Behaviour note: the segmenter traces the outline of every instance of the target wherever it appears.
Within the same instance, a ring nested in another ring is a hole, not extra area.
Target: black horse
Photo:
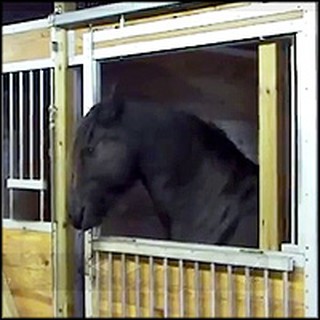
[[[70,218],[75,228],[85,230],[101,224],[103,218],[119,199],[140,180],[148,192],[163,224],[167,227],[171,240],[227,245],[258,247],[258,211],[257,207],[258,173],[258,166],[245,157],[228,138],[225,133],[213,124],[207,124],[196,116],[179,111],[173,111],[169,109],[127,104],[115,92],[100,103],[92,107],[86,116],[82,119],[77,131],[73,151],[73,173],[70,196]]]

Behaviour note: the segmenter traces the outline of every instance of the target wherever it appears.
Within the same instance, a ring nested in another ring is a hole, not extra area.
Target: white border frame
[[[83,86],[83,117],[87,114],[93,105],[100,101],[101,97],[101,78],[100,63],[93,58],[93,32],[83,34],[83,54],[84,58],[83,63]],[[96,270],[95,265],[96,262],[92,244],[93,234],[98,230],[95,228],[84,232],[84,261],[85,279],[84,283],[85,299],[85,317],[90,317],[99,316],[95,314],[94,302],[95,278],[96,280],[95,274]]]
[[[185,243],[173,241],[169,241],[145,239],[138,239],[126,237],[102,237],[93,240],[93,251],[112,253],[119,253],[149,256],[163,258],[188,260],[198,262],[203,262],[221,264],[227,264],[233,266],[242,266],[254,268],[283,271],[292,271],[295,266],[304,267],[304,262],[303,255],[299,253],[272,251],[234,247],[211,245],[206,245],[191,243]]]
[[[293,33],[302,30],[302,25],[300,28],[301,19],[297,20],[270,23],[266,28],[266,24],[254,26],[240,27],[226,30],[210,31],[197,34],[187,35],[180,36],[156,40],[142,41],[133,43],[117,45],[94,50],[94,59],[98,60],[146,53],[150,53],[168,50],[173,50],[183,48],[190,48],[205,45],[222,44],[226,42],[248,40],[256,38],[280,35],[278,30],[283,30],[283,34]]]
[[[158,21],[148,22],[130,26],[124,26],[117,29],[114,29],[95,31],[93,41],[97,42],[124,39],[132,37],[150,35],[162,32],[169,32],[205,26],[216,25],[222,23],[231,22],[253,18],[262,17],[267,17],[275,14],[292,12],[293,11],[301,11],[301,6],[299,5],[287,3],[280,3],[276,4],[271,2],[272,3],[265,3],[262,8],[261,3],[239,4],[240,7],[228,8],[206,12],[195,13],[191,15],[165,19]]]
[[[49,19],[47,18],[42,18],[44,19],[40,19],[24,22],[16,23],[12,24],[4,25],[2,29],[3,35],[9,35],[31,31],[33,30],[44,29],[49,27]]]
[[[47,188],[47,182],[46,180],[34,179],[15,179],[9,178],[5,181],[7,181],[7,188],[10,189],[14,189],[33,190],[39,190],[39,191],[48,189]]]
[[[318,117],[317,98],[317,74],[316,43],[317,39],[316,30],[316,4],[310,5],[304,9],[303,31],[297,34],[296,39],[297,93],[298,133],[298,160],[297,158],[298,169],[298,244],[305,254],[305,289],[306,317],[318,317],[318,238],[318,195],[317,184],[318,180],[317,151],[317,121]]]
[[[248,12],[246,17],[268,16],[271,11],[274,13],[297,10],[302,11],[303,17],[282,21],[277,21],[236,28],[230,28],[225,30],[209,31],[200,33],[153,40],[143,40],[127,44],[113,44],[106,48],[93,50],[93,61],[123,56],[184,48],[210,44],[220,44],[230,41],[245,40],[296,33],[297,59],[297,97],[298,119],[298,228],[298,248],[305,256],[305,317],[317,316],[318,310],[317,239],[317,208],[318,204],[317,195],[317,128],[315,122],[317,118],[316,73],[315,23],[316,3],[255,3],[244,8],[228,9],[212,13],[221,18],[220,22],[235,19],[241,19],[243,10],[252,10],[252,16]],[[93,41],[97,42],[114,39],[122,39],[134,36],[154,33],[153,26],[157,26],[158,30],[169,31],[188,28],[192,24],[200,23],[195,17],[199,19],[199,15],[157,22],[143,24],[133,27],[124,27],[116,30],[108,29],[94,32]],[[208,25],[210,19],[206,17]]]
[[[285,21],[277,21],[241,27],[236,27],[223,30],[210,31],[187,35],[176,36],[168,38],[152,40],[143,40],[132,43],[118,45],[116,44],[103,48],[94,50],[94,59],[103,59],[145,53],[149,53],[167,50],[172,50],[181,48],[194,47],[202,45],[222,44],[229,41],[246,40],[290,33],[298,32],[302,30],[302,18],[296,18]],[[294,3],[276,3],[280,8],[275,7],[275,3],[252,3],[244,7],[228,8],[217,11],[195,14],[185,17],[171,18],[160,21],[151,22],[133,26],[123,26],[118,29],[105,29],[94,32],[93,40],[95,44],[99,42],[114,40],[127,39],[140,35],[148,35],[159,32],[168,32],[186,29],[192,30],[192,27],[219,25],[221,23],[230,22],[236,20],[243,20],[254,17],[259,18],[271,16],[277,13],[303,12],[302,5]]]

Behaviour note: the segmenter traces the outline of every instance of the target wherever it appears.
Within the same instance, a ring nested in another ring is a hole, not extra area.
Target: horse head
[[[101,103],[96,104],[81,121],[77,130],[73,147],[71,188],[69,204],[69,214],[71,221],[75,228],[86,230],[102,223],[102,219],[120,196],[126,192],[133,184],[137,177],[137,169],[136,164],[137,152],[132,137],[122,124],[122,117],[125,106],[123,102],[115,92],[115,86],[109,95],[103,99]]]

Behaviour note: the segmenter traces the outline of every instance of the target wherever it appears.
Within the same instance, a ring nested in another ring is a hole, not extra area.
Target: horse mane
[[[197,116],[185,113],[192,123],[196,133],[200,140],[208,150],[215,150],[216,155],[225,161],[239,161],[244,162],[253,166],[257,166],[251,159],[247,158],[244,154],[238,147],[227,135],[225,131],[217,126],[214,122],[210,121],[205,121],[198,117]]]
[[[97,122],[96,120],[97,116],[97,110],[101,107],[101,103],[97,103],[89,110],[85,117],[82,118],[77,128],[74,142],[74,146],[73,150],[74,156],[83,148],[89,145],[91,141],[93,136],[93,132],[96,126]]]
[[[208,150],[214,150],[217,156],[224,161],[236,161],[248,164],[257,168],[259,166],[244,155],[244,154],[233,141],[229,138],[224,130],[220,128],[212,121],[205,121],[193,114],[188,113],[184,111],[177,111],[181,114],[189,121],[190,121],[193,132]],[[106,126],[116,119],[117,116],[123,112],[123,101],[103,99],[102,102],[98,103],[93,106],[82,120],[77,130],[74,146],[74,153],[89,145],[92,138],[95,127],[99,123]]]

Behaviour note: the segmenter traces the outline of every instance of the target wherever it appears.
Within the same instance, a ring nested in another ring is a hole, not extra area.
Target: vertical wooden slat
[[[99,282],[100,276],[100,252],[96,251],[92,253],[94,258],[93,261],[93,266],[92,264],[93,270],[93,280],[92,278],[93,284],[93,292],[92,299],[93,311],[92,313],[94,317],[99,317],[100,313],[100,306],[99,308],[100,302],[100,280]]]
[[[184,316],[184,276],[183,261],[181,258],[179,261],[179,303],[180,317],[183,318]]]
[[[135,301],[136,313],[136,317],[140,318],[140,296],[141,288],[140,269],[140,260],[138,255],[136,255],[135,258],[135,266],[136,270],[135,279]]]
[[[269,272],[266,268],[264,271],[264,315],[267,319],[269,317],[270,299],[269,294],[270,296],[269,283]]]
[[[169,315],[169,310],[168,291],[168,260],[169,259],[165,258],[163,260],[163,289],[164,297],[163,295],[164,307],[164,316],[166,319]]]
[[[214,317],[215,317],[216,313],[216,277],[215,264],[213,263],[210,264],[211,282],[211,316]]]
[[[289,316],[289,295],[289,287],[288,272],[283,272],[282,283],[283,281],[283,316],[286,318],[290,317]]]
[[[126,258],[125,254],[121,254],[121,299],[122,317],[126,317],[127,311],[127,299],[126,276]]]
[[[259,244],[262,249],[278,250],[280,237],[278,203],[278,182],[277,177],[278,171],[277,144],[278,140],[277,127],[277,110],[278,106],[277,87],[277,43],[266,43],[259,45],[259,182],[260,180],[259,195],[260,238]]]
[[[152,256],[150,256],[149,259],[149,310],[150,314],[149,315],[150,317],[154,317],[154,278],[154,260]]]
[[[108,253],[108,284],[107,288],[108,296],[108,315],[111,319],[113,315],[113,280],[112,282],[113,276],[113,270],[112,266],[113,260],[112,253]]]
[[[251,282],[250,269],[249,267],[245,267],[245,306],[246,304],[245,311],[245,317],[251,317]]]
[[[200,307],[201,309],[200,302],[200,289],[201,291],[200,284],[200,279],[199,266],[199,262],[195,262],[194,265],[194,287],[195,297],[194,301],[195,309],[195,317],[200,317]]]

